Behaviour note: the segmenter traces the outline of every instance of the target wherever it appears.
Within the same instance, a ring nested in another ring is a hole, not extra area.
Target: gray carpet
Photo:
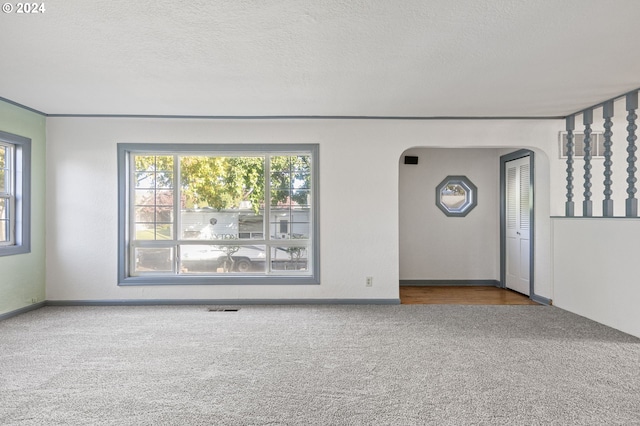
[[[203,306],[91,307],[48,307],[0,322],[0,424],[15,425],[393,425],[531,425],[542,424],[573,425],[640,425],[640,340],[551,306],[476,306],[400,305],[396,306],[244,306],[237,312],[210,312]]]

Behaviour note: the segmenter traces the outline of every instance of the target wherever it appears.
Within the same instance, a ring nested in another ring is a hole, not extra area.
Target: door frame
[[[530,174],[530,194],[531,200],[529,212],[530,224],[529,253],[529,298],[540,303],[549,304],[547,299],[535,294],[534,266],[535,226],[534,215],[535,205],[534,176],[535,178],[534,157],[534,152],[527,149],[523,149],[504,155],[500,156],[500,287],[506,288],[506,185],[505,166],[507,162],[527,157],[529,158]]]

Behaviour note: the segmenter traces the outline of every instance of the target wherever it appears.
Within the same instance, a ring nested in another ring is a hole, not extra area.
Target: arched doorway
[[[430,287],[439,286],[495,289],[504,287],[504,280],[501,273],[504,245],[501,235],[502,200],[500,180],[500,158],[515,149],[491,148],[451,148],[418,147],[405,150],[400,160],[399,193],[400,285]],[[449,175],[464,176],[477,188],[477,206],[465,216],[453,216],[445,214],[436,204],[436,187]],[[405,164],[405,156],[415,158]]]

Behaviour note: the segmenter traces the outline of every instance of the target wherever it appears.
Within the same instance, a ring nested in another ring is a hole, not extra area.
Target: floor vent
[[[210,312],[235,312],[239,311],[239,308],[223,308],[209,307],[208,310]]]

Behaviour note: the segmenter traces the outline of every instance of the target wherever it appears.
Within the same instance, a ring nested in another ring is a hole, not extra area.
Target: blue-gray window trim
[[[2,131],[0,131],[0,141],[14,145],[15,149],[16,178],[15,187],[15,207],[17,214],[15,226],[15,244],[10,246],[0,246],[0,256],[5,256],[29,253],[31,252],[31,139]]]
[[[319,179],[319,144],[171,144],[149,143],[117,143],[118,184],[118,286],[166,285],[311,285],[320,284]],[[129,154],[133,152],[138,153],[175,153],[196,152],[200,153],[213,152],[256,152],[275,153],[279,152],[288,153],[297,151],[306,151],[311,153],[312,159],[312,213],[313,217],[312,232],[313,262],[311,275],[305,276],[187,276],[183,275],[157,276],[128,276],[127,267],[129,244],[127,232],[127,224],[129,212],[128,200],[129,182]]]
[[[478,189],[465,175],[448,175],[436,188],[436,205],[447,217],[464,217],[476,207],[478,203]],[[448,184],[458,184],[467,188],[469,192],[466,197],[466,202],[459,210],[453,211],[447,209],[442,202],[442,191]]]

